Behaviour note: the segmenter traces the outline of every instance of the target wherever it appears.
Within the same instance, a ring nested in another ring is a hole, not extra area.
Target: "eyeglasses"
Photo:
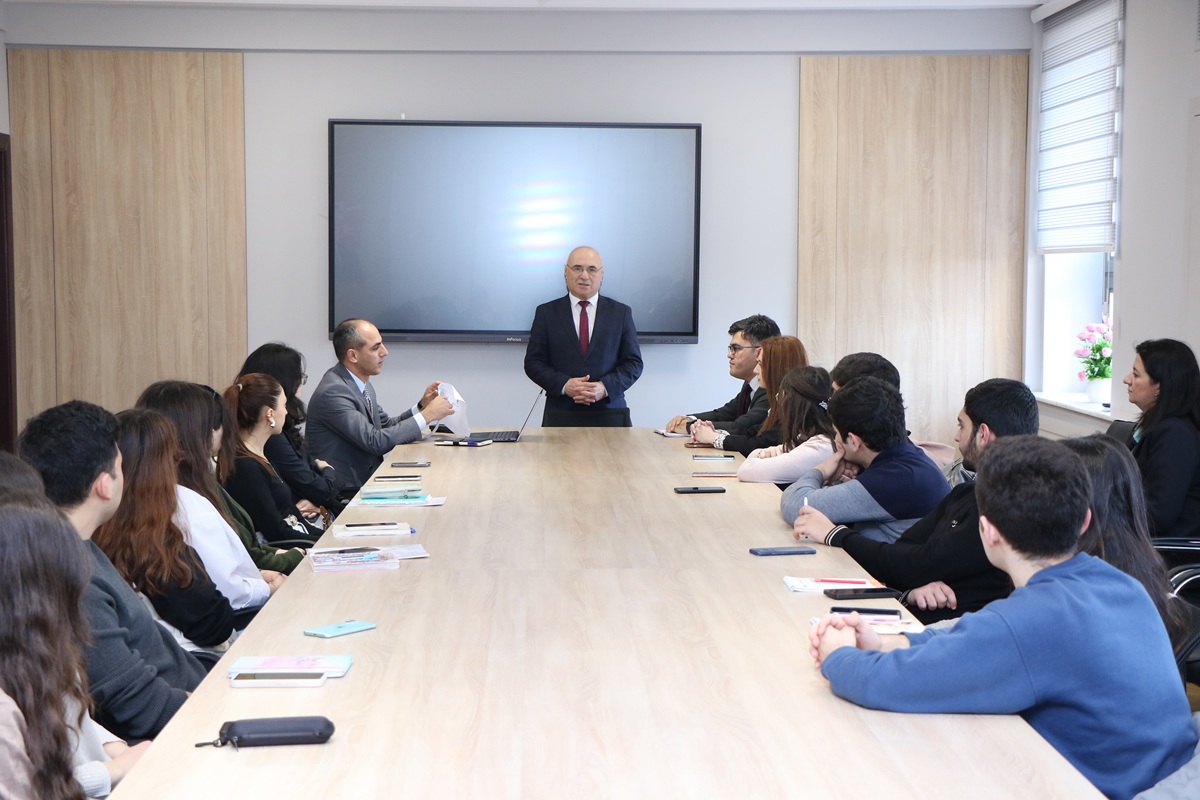
[[[727,348],[729,355],[737,355],[741,350],[758,349],[762,346],[744,346],[735,344],[731,344]]]
[[[568,265],[568,268],[576,275],[582,274],[586,270],[590,276],[596,276],[602,271],[602,267],[577,265]]]

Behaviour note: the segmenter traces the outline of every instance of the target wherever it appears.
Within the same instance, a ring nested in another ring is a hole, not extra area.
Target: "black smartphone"
[[[894,617],[900,619],[902,611],[898,609],[882,608],[839,606],[832,606],[829,611],[834,614],[849,614],[855,612],[865,615]]]
[[[831,599],[840,600],[849,600],[875,598],[899,598],[903,594],[896,590],[885,587],[869,587],[867,588],[841,588],[824,590],[824,594]]]
[[[703,487],[695,486],[689,486],[687,487],[675,487],[674,492],[678,494],[695,494],[718,493],[724,493],[726,490],[722,487],[717,487],[707,486]]]
[[[757,556],[773,556],[796,555],[815,554],[816,550],[810,547],[796,546],[789,546],[787,547],[758,547],[749,549],[750,554]]]

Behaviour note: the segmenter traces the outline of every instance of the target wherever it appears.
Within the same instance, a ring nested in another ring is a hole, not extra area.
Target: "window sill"
[[[1098,403],[1089,402],[1085,393],[1053,393],[1034,392],[1039,404],[1040,424],[1040,433],[1051,438],[1065,438],[1088,435],[1097,432],[1103,433],[1113,421],[1111,410]]]

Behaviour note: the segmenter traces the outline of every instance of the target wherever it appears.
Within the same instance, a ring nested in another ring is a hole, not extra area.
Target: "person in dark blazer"
[[[1200,372],[1195,355],[1187,344],[1170,338],[1142,341],[1137,345],[1133,368],[1123,381],[1127,388],[1129,401],[1142,412],[1128,442],[1142,474],[1153,535],[1157,537],[1195,537],[1200,535]]]
[[[690,433],[693,421],[701,420],[712,422],[715,429],[743,435],[753,434],[762,424],[770,412],[770,399],[766,390],[760,383],[755,372],[759,350],[764,340],[781,334],[777,323],[766,315],[756,314],[732,323],[728,331],[731,338],[728,348],[729,375],[744,382],[739,394],[724,405],[710,411],[676,416],[667,423],[665,430],[675,433]]]
[[[438,395],[439,380],[430,384],[417,404],[394,417],[383,410],[369,381],[371,376],[380,374],[383,362],[388,353],[376,326],[365,320],[349,319],[338,324],[333,336],[334,350],[339,362],[325,373],[309,401],[306,434],[309,448],[313,456],[331,464],[342,480],[354,487],[360,487],[382,462],[382,457],[396,445],[419,440],[427,426],[452,414],[453,407],[448,399]]]
[[[524,363],[526,375],[546,391],[545,413],[592,408],[627,408],[624,393],[641,375],[643,364],[631,309],[626,305],[598,294],[603,278],[603,265],[599,253],[591,247],[576,247],[569,256],[564,272],[568,295],[538,306],[535,313]]]

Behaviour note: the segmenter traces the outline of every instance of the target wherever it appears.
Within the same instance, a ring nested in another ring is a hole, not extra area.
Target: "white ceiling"
[[[328,8],[399,8],[433,10],[438,9],[536,10],[687,11],[846,11],[873,10],[950,10],[1030,8],[1043,4],[1047,0],[17,0],[28,4],[189,6]]]

